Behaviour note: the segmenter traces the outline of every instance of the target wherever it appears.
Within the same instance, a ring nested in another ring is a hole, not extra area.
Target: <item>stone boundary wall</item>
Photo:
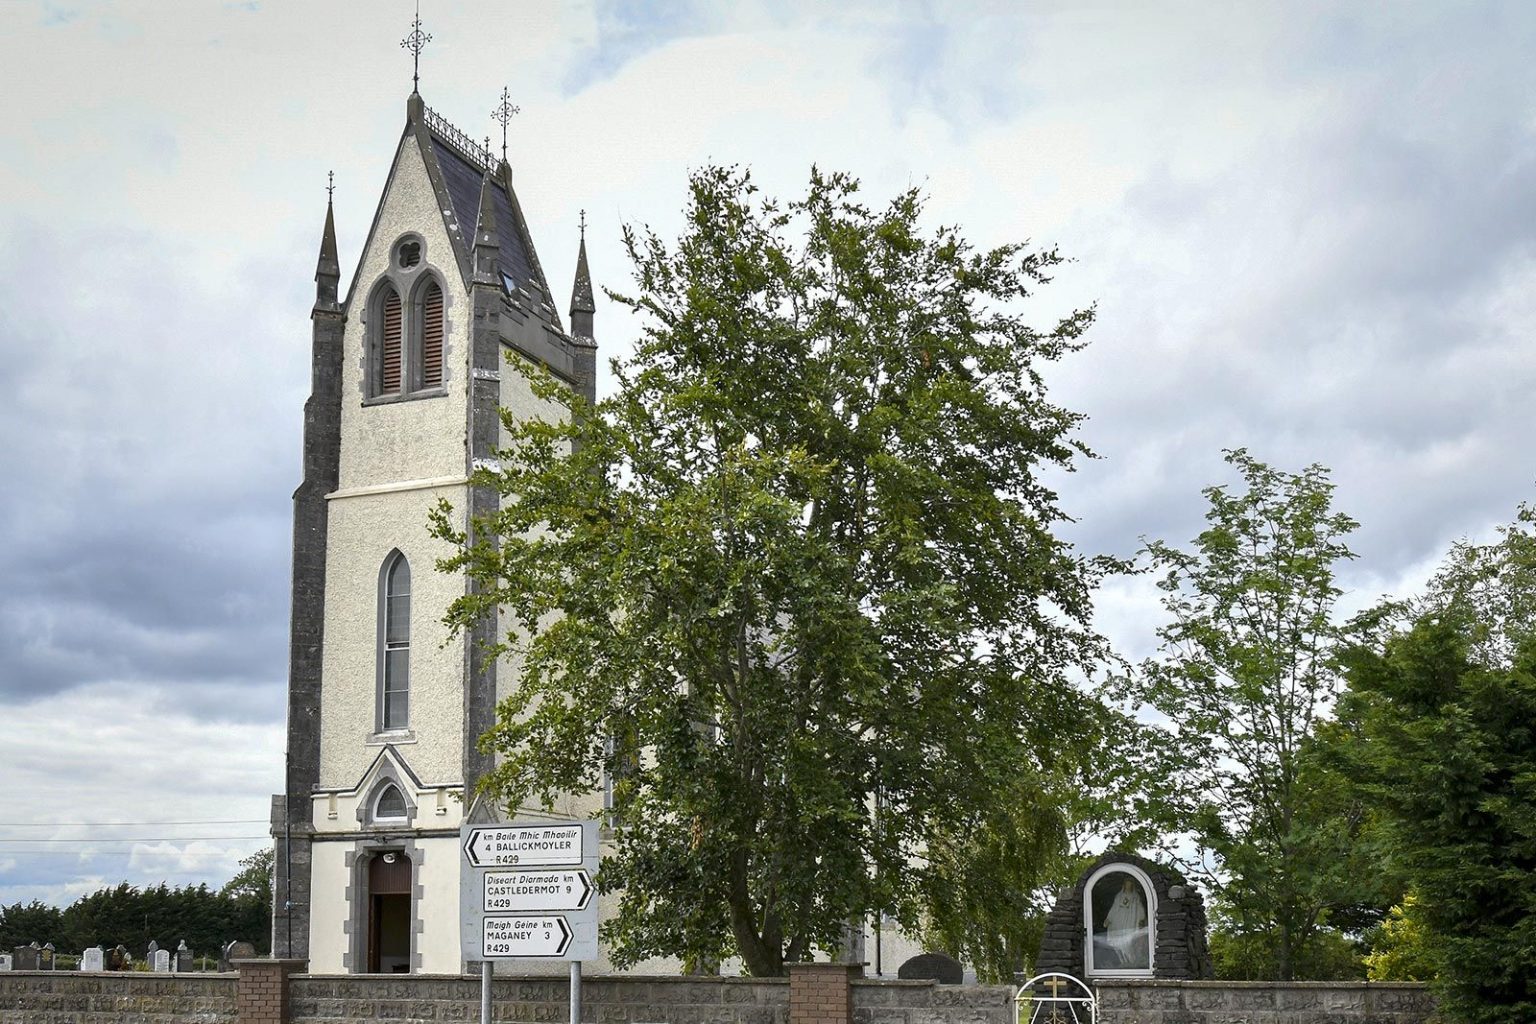
[[[1006,985],[939,985],[929,981],[902,981],[855,979],[852,984],[854,1024],[1014,1024],[1014,987]]]
[[[396,1024],[430,1021],[478,1021],[480,979],[472,976],[382,976],[290,974],[292,962],[241,963],[242,973],[162,975],[140,973],[0,972],[0,1024],[248,1024],[281,1019],[276,1010],[294,1024],[339,1024],[365,1020]],[[592,1024],[791,1024],[791,979],[609,976],[582,980],[583,1021]],[[1004,986],[940,986],[928,981],[881,981],[850,978],[847,971],[813,965],[815,993],[845,1012],[851,1006],[853,1024],[1013,1024],[1012,988]],[[494,1015],[497,1020],[562,1024],[568,1019],[568,988],[564,977],[501,977],[493,982]],[[815,1006],[818,1018],[849,1020],[829,1006]],[[286,1002],[273,987],[274,982],[285,988]]]
[[[236,992],[238,979],[236,974],[162,974],[139,972],[84,973],[75,971],[0,972],[0,1024],[236,1024]]]
[[[582,985],[582,1020],[600,1024],[651,1022],[660,1024],[788,1024],[789,986],[787,979],[735,979],[683,977],[584,977]],[[470,976],[412,975],[408,976],[296,975],[290,979],[290,1011],[293,1024],[348,1024],[360,1020],[394,1022],[479,1021],[480,978]],[[497,977],[493,983],[493,1016],[497,1020],[564,1024],[568,1019],[568,982],[564,977]]]
[[[241,1013],[237,991],[253,982],[285,979],[287,1019],[295,1024],[339,1024],[365,1020],[394,1024],[445,1021],[478,1022],[480,979],[469,976],[289,975],[290,963],[275,962],[267,971],[243,966],[245,975],[51,972],[0,972],[0,1024],[250,1024]],[[1298,983],[1102,980],[1097,983],[1101,1024],[1433,1024],[1435,1004],[1424,985],[1409,983]],[[791,1024],[790,979],[611,976],[584,978],[582,1019],[589,1024]],[[1006,986],[943,986],[931,982],[875,980],[845,976],[854,1024],[1013,1024],[1013,988]],[[564,1024],[568,1014],[566,979],[502,977],[494,981],[494,1016],[499,1021]],[[281,998],[249,1007],[270,1022]],[[832,979],[820,978],[815,989],[845,1007],[841,993],[821,992]],[[273,996],[264,987],[247,995]]]
[[[1433,998],[1422,983],[1354,982],[1277,982],[1110,980],[1099,979],[1094,985],[1099,996],[1099,1024],[1431,1024],[1435,1019]]]

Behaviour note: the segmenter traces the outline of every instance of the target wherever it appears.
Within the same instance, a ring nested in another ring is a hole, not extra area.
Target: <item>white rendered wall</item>
[[[466,470],[467,396],[470,307],[434,190],[415,139],[407,135],[398,151],[392,180],[382,200],[377,225],[363,253],[353,291],[344,335],[339,486],[342,491],[403,480],[463,476]],[[445,308],[444,341],[445,396],[366,405],[366,342],[369,314],[368,300],[379,280],[389,272],[395,242],[410,232],[424,240],[423,265],[435,269],[443,288]]]
[[[463,967],[460,951],[459,916],[459,894],[461,853],[456,836],[416,840],[416,849],[423,854],[418,879],[423,892],[416,909],[421,929],[417,936],[418,950],[422,956],[420,972],[432,974],[459,974]]]
[[[317,842],[312,845],[309,973],[344,973],[343,956],[348,948],[349,937],[346,931],[349,912],[345,891],[350,881],[345,861],[346,853],[352,849],[350,844],[338,842]]]
[[[537,418],[550,422],[558,422],[565,417],[565,409],[559,405],[545,401],[534,395],[527,374],[540,372],[531,362],[505,345],[501,345],[499,403],[502,408],[511,411],[518,420]],[[503,428],[499,433],[499,443],[504,446],[506,442],[506,433]]]
[[[462,579],[435,571],[435,560],[450,553],[449,545],[427,536],[427,514],[444,497],[461,510],[467,505],[464,486],[441,486],[383,493],[332,497],[329,508],[321,729],[320,787],[328,789],[351,789],[387,741],[398,748],[420,780],[437,785],[462,780],[462,704],[465,657],[463,640],[448,642],[448,629],[440,621],[452,601],[463,594]],[[411,629],[409,729],[404,733],[376,733],[377,715],[379,580],[384,559],[396,548],[407,557],[411,572]]]

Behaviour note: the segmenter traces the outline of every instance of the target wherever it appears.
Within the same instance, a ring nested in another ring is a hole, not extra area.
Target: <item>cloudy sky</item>
[[[491,132],[490,112],[504,84],[521,107],[509,142],[516,183],[546,270],[562,300],[570,288],[579,208],[588,211],[591,266],[601,285],[627,283],[617,235],[624,221],[676,232],[687,170],[708,161],[746,163],[769,192],[796,193],[813,163],[859,174],[871,199],[923,185],[934,221],[957,223],[980,245],[1031,237],[1076,257],[1040,301],[1041,321],[1069,306],[1099,303],[1090,347],[1051,372],[1057,398],[1089,416],[1081,435],[1103,457],[1062,482],[1075,540],[1086,550],[1132,554],[1143,536],[1185,541],[1200,529],[1203,486],[1227,480],[1221,449],[1243,445],[1282,467],[1331,466],[1341,507],[1362,522],[1345,580],[1355,603],[1417,586],[1453,538],[1488,536],[1536,491],[1536,13],[1526,4],[1146,3],[471,2],[425,0],[424,99],[474,137]],[[117,880],[221,883],[258,845],[282,766],[290,494],[297,483],[315,257],[331,169],[344,273],[354,265],[401,128],[410,85],[408,0],[138,3],[0,0],[8,115],[0,156],[0,523],[11,542],[0,548],[0,898],[60,902]],[[1101,624],[1129,654],[1147,651],[1156,605],[1141,586],[1119,583],[1102,594]],[[624,352],[637,325],[600,298],[597,335],[608,353]]]

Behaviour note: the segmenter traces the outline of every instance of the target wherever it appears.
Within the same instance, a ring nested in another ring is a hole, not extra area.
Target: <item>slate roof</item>
[[[499,264],[510,291],[514,287],[530,291],[537,299],[532,305],[535,314],[558,329],[560,325],[553,311],[553,306],[519,226],[522,221],[520,211],[514,210],[514,201],[499,179],[493,176],[492,192],[499,238]],[[472,245],[477,222],[483,171],[463,157],[455,147],[437,136],[429,127],[433,150],[463,238]]]

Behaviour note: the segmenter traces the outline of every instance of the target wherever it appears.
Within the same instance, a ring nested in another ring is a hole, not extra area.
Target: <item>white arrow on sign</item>
[[[558,958],[564,953],[572,938],[572,932],[562,916],[488,916],[484,918],[482,952],[484,958]]]
[[[487,826],[472,829],[462,845],[469,864],[479,867],[498,866],[577,866],[583,861],[583,830],[580,824],[568,824],[525,826]]]
[[[574,911],[586,908],[592,892],[591,878],[586,870],[570,870],[509,871],[492,869],[484,874],[483,911],[490,912]]]

